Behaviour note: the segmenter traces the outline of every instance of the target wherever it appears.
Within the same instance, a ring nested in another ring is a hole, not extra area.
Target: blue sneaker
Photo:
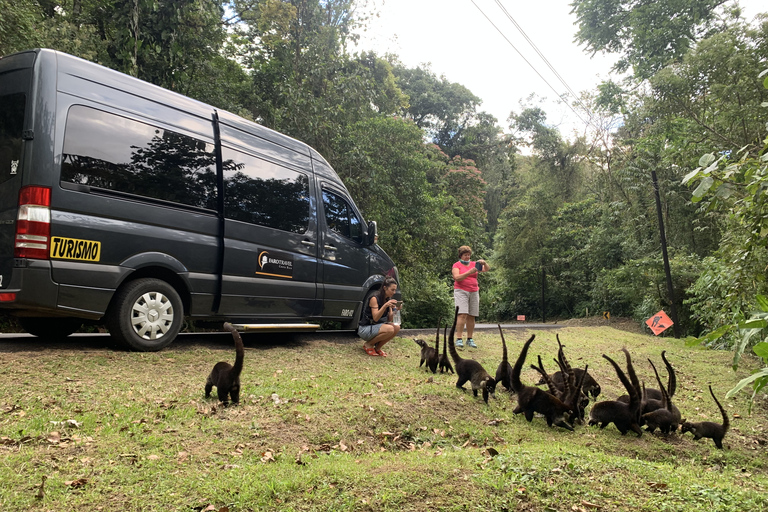
[[[473,348],[477,348],[477,346],[473,339],[474,338],[469,338],[467,344],[469,347]]]
[[[461,348],[464,346],[461,338],[457,339],[455,344],[457,348],[458,347]]]

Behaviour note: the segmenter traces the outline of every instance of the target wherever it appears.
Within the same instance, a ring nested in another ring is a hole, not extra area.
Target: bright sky
[[[380,16],[371,21],[360,45],[361,49],[374,49],[380,54],[387,52],[396,53],[407,67],[430,63],[433,73],[465,86],[483,101],[480,109],[493,114],[503,127],[507,127],[506,119],[511,111],[521,111],[520,102],[533,93],[548,100],[542,106],[547,113],[548,123],[558,126],[566,137],[574,130],[582,132],[585,126],[568,107],[556,101],[559,95],[568,92],[567,88],[541,58],[515,25],[519,26],[571,90],[578,94],[585,90],[593,90],[602,81],[609,78],[609,70],[617,58],[598,54],[592,57],[573,41],[576,32],[575,15],[570,14],[570,0],[382,0],[375,0]],[[760,11],[768,11],[762,4],[763,0],[740,0],[746,18],[750,19]]]

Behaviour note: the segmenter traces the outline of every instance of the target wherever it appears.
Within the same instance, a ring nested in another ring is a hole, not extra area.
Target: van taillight
[[[19,191],[19,202],[16,228],[14,256],[18,258],[48,259],[49,255],[50,224],[51,218],[50,212],[51,196],[51,188],[35,186],[26,186]]]

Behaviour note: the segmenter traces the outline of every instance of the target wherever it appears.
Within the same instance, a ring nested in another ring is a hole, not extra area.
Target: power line
[[[535,44],[502,4],[500,0],[495,0],[496,3],[526,40],[539,56],[578,103],[591,119],[593,117],[588,107],[583,103],[579,97],[557,71]]]
[[[504,39],[518,54],[529,66],[559,98],[561,93],[555,89],[549,82],[509,39],[503,32],[488,16],[477,4],[475,0],[471,0],[473,4],[478,10],[499,33]],[[591,121],[585,121],[573,107],[566,101],[565,103],[582,123],[586,124],[592,124]],[[511,19],[512,16],[506,15]],[[529,39],[529,43],[533,44]],[[586,109],[588,114],[590,112]]]

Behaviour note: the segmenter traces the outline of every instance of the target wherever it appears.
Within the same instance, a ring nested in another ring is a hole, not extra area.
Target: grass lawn
[[[721,421],[720,413],[706,389],[710,383],[731,417],[732,428],[724,439],[725,450],[717,450],[711,440],[694,441],[690,434],[623,436],[612,425],[604,429],[577,425],[575,433],[548,427],[542,417],[530,423],[512,413],[516,399],[500,387],[489,404],[455,388],[455,376],[427,373],[419,366],[419,347],[409,338],[397,338],[387,346],[388,358],[366,356],[358,338],[244,336],[246,347],[240,406],[224,407],[202,395],[206,377],[216,361],[235,359],[231,337],[218,337],[210,343],[176,343],[160,353],[137,353],[114,350],[104,342],[67,342],[48,347],[36,340],[28,346],[0,343],[0,511],[425,511],[747,511],[768,510],[768,471],[765,397],[759,397],[748,415],[749,391],[726,401],[725,392],[758,365],[747,357],[737,373],[730,369],[731,353],[685,347],[682,341],[594,326],[537,331],[522,380],[533,385],[539,377],[528,365],[541,353],[546,368],[553,373],[558,333],[572,366],[588,366],[602,388],[601,401],[625,393],[611,366],[600,356],[605,353],[623,364],[622,346],[630,350],[640,380],[657,387],[647,358],[652,358],[666,383],[666,371],[659,355],[663,349],[678,375],[677,405],[686,419]],[[479,349],[463,349],[462,356],[476,358],[493,375],[501,357],[501,340],[497,331],[482,331],[475,336]],[[520,329],[505,332],[512,364],[531,331]]]

